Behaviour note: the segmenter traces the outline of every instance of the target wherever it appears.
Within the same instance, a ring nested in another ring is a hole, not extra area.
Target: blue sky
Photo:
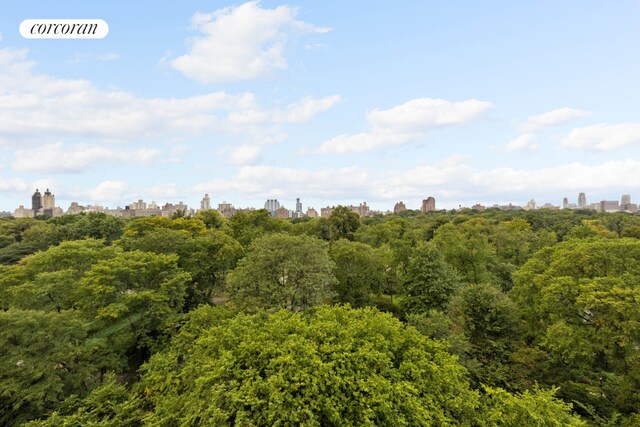
[[[575,203],[578,192],[586,191],[588,202],[619,198],[623,192],[640,199],[640,1],[577,1],[525,2],[491,1],[321,2],[117,1],[5,2],[0,8],[0,210],[12,210],[19,204],[28,205],[34,188],[52,188],[58,205],[66,209],[71,201],[120,207],[140,198],[161,203],[183,201],[196,207],[205,192],[210,194],[214,205],[224,200],[239,206],[262,206],[265,199],[275,198],[291,209],[299,196],[305,207],[366,202],[383,211],[402,199],[409,208],[417,208],[424,197],[435,196],[439,208],[478,203],[560,203],[564,195]],[[22,20],[36,18],[97,18],[109,22],[109,36],[99,40],[35,40],[22,38],[17,29]]]

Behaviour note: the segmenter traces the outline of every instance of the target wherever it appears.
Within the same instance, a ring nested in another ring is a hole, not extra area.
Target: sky
[[[196,208],[206,192],[215,206],[224,200],[238,207],[263,207],[265,200],[275,198],[292,210],[299,196],[305,208],[366,202],[374,209],[387,210],[400,200],[414,210],[429,196],[435,197],[437,208],[529,202],[561,204],[563,196],[575,204],[579,192],[585,192],[588,204],[630,193],[633,202],[640,198],[640,0],[502,1],[261,1],[235,3],[215,1],[44,1],[0,2],[0,210],[13,211],[19,204],[29,206],[34,189],[50,188],[65,211],[71,202],[117,207],[141,199],[161,203],[182,201]],[[103,19],[110,27],[104,39],[25,39],[17,30],[24,19]]]

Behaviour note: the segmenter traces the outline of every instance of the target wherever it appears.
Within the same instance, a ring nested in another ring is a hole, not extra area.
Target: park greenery
[[[577,210],[416,212],[362,218],[340,206],[328,218],[280,220],[263,210],[239,213],[228,219],[211,209],[189,217],[118,218],[95,213],[66,216],[0,220],[0,425],[7,426],[236,426],[640,426],[640,215]]]

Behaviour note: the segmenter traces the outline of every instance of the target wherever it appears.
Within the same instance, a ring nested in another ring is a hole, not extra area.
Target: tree
[[[153,425],[244,425],[267,426],[372,425],[389,426],[430,425],[469,425],[476,415],[478,395],[469,389],[464,377],[464,371],[438,342],[429,340],[412,328],[404,326],[390,315],[371,309],[356,310],[343,307],[322,306],[304,313],[294,313],[285,310],[272,314],[243,315],[202,328],[193,339],[181,340],[155,356],[142,369],[142,385],[146,400],[152,407],[148,420]]]
[[[337,240],[342,238],[350,240],[354,240],[354,234],[360,226],[360,220],[358,214],[354,212],[349,208],[345,206],[338,206],[333,209],[329,218],[329,222],[331,233],[331,240]]]
[[[476,384],[497,385],[504,387],[514,387],[510,377],[510,353],[519,345],[518,332],[518,320],[515,304],[499,288],[486,284],[481,285],[470,285],[460,290],[458,294],[452,299],[448,308],[452,333],[465,338],[468,344],[461,355],[464,364],[471,372]]]
[[[576,410],[595,419],[601,418],[608,419],[618,413],[625,417],[632,416],[640,405],[640,356],[637,349],[640,342],[640,308],[640,243],[635,239],[607,239],[598,238],[586,240],[571,239],[538,252],[514,275],[515,285],[510,294],[523,312],[528,340],[544,355],[543,361],[536,366],[533,377],[543,384],[561,386],[558,395],[566,400],[576,402]]]
[[[40,417],[54,409],[68,396],[73,393],[82,394],[95,382],[93,375],[97,368],[96,348],[83,345],[87,335],[86,323],[78,313],[70,310],[59,313],[34,310],[9,309],[8,311],[0,311],[0,387],[0,424],[5,426],[20,425],[26,421]]]
[[[335,274],[337,281],[333,288],[335,294],[334,301],[341,303],[348,303],[356,307],[362,307],[370,302],[370,293],[381,291],[384,281],[385,266],[377,252],[369,246],[361,243],[353,242],[344,239],[340,239],[332,244],[330,251],[331,258],[336,265]]]
[[[253,240],[265,234],[279,232],[283,232],[290,224],[286,223],[282,220],[271,217],[270,212],[265,209],[260,209],[249,212],[238,212],[229,219],[229,225],[231,229],[231,235],[246,248],[250,245]]]
[[[282,234],[273,234],[256,239],[251,245],[247,255],[227,277],[228,291],[235,302],[243,307],[282,308],[293,310],[300,310],[329,301],[332,295],[331,288],[336,281],[333,271],[334,265],[327,252],[328,246],[324,241],[308,236],[293,236]]]
[[[462,284],[459,276],[455,269],[448,264],[433,244],[427,243],[418,247],[410,258],[403,284],[403,295],[402,306],[406,313],[425,313],[432,309],[444,309],[450,298]]]
[[[44,420],[34,421],[27,424],[28,427],[90,426],[103,427],[134,427],[142,425],[142,419],[144,415],[140,399],[136,395],[131,395],[125,386],[117,382],[116,376],[112,372],[106,376],[104,382],[89,393],[85,398],[81,399],[74,395],[65,400],[59,408]]]
[[[205,225],[207,229],[219,229],[223,228],[226,224],[226,220],[217,210],[211,209],[206,210],[201,210],[196,213],[195,218],[201,220]]]
[[[486,423],[485,425],[499,427],[525,426],[558,427],[587,427],[586,422],[571,413],[572,405],[563,402],[554,396],[557,390],[545,390],[536,387],[531,391],[515,394],[511,394],[502,389],[497,388],[485,387],[483,401]]]
[[[433,241],[444,256],[445,260],[456,268],[467,282],[477,284],[491,282],[493,278],[490,271],[495,262],[495,248],[489,241],[490,230],[484,221],[469,220],[461,225],[445,224],[438,228],[434,236]]]

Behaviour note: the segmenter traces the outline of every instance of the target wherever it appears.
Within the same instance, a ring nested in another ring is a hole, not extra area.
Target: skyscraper
[[[421,212],[425,212],[434,211],[436,210],[435,203],[435,198],[431,197],[427,197],[429,198],[422,200]]]
[[[621,198],[621,205],[626,205],[631,204],[630,194],[623,194]]]
[[[210,210],[211,208],[211,203],[210,198],[208,194],[205,194],[201,202],[201,209],[204,210]]]
[[[269,199],[265,202],[264,209],[265,209],[270,212],[272,216],[276,216],[276,212],[280,206],[280,205],[277,199]]]
[[[399,201],[401,202],[397,202],[394,206],[394,214],[398,214],[399,213],[407,210],[406,206],[403,201]]]
[[[32,196],[32,210],[34,214],[34,216],[39,214],[39,211],[42,207],[42,196],[38,189],[37,188],[35,192]]]
[[[296,207],[295,212],[300,215],[302,215],[302,204],[299,197],[298,199],[297,197],[296,202]]]
[[[563,209],[567,209],[569,206],[568,198],[566,197],[563,198],[562,207]]]
[[[585,208],[587,207],[586,196],[584,192],[580,192],[578,196],[578,207],[581,208]]]
[[[43,214],[49,216],[53,216],[55,205],[55,196],[51,193],[49,189],[47,188],[42,198],[42,200]]]

